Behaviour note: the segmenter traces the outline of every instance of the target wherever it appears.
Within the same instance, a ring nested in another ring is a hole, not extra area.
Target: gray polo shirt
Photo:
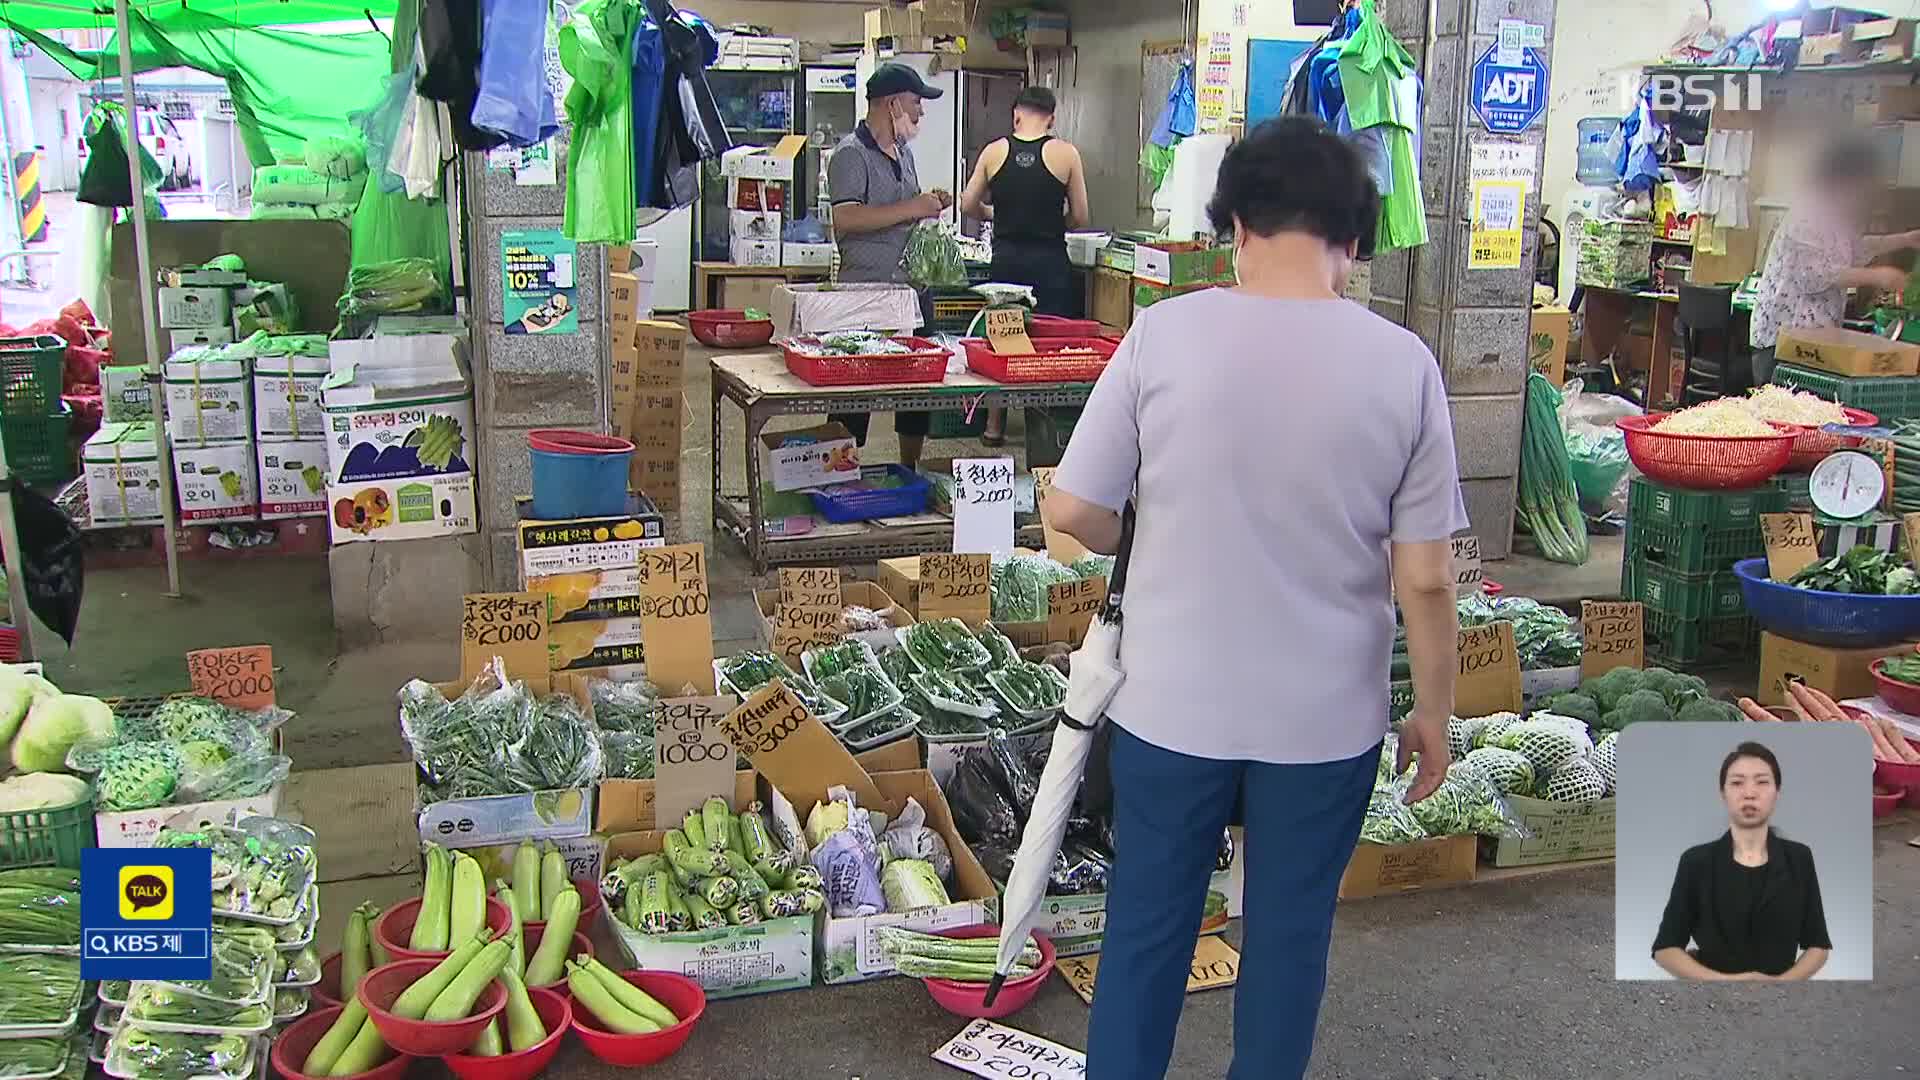
[[[829,158],[828,183],[830,202],[836,207],[850,203],[881,206],[902,202],[922,194],[911,149],[903,143],[898,146],[898,161],[882,151],[864,120],[838,143]],[[841,262],[841,279],[850,282],[878,282],[907,283],[907,274],[901,263],[912,221],[879,231],[849,235],[836,232]]]

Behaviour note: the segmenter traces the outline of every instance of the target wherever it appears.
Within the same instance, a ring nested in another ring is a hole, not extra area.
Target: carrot
[[[1736,702],[1737,706],[1750,721],[1759,722],[1778,722],[1779,718],[1761,706],[1751,698],[1742,697]]]
[[[1851,718],[1829,695],[1802,684],[1801,689],[1817,712],[1824,719],[1831,722],[1848,722]]]
[[[1803,721],[1814,722],[1825,721],[1826,717],[1818,712],[1810,697],[1805,696],[1805,688],[1797,682],[1789,681],[1785,684],[1790,700],[1790,706]]]
[[[1920,750],[1916,750],[1903,731],[1891,719],[1875,714],[1869,714],[1882,731],[1895,753],[1895,759],[1900,762],[1911,764],[1920,764]]]

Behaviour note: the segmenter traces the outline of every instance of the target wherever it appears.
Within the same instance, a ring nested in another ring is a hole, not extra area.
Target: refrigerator
[[[809,65],[802,68],[803,95],[797,131],[808,136],[808,144],[800,160],[802,171],[795,179],[793,219],[803,218],[816,207],[825,203],[825,162],[830,152],[842,138],[849,134],[864,115],[864,96],[860,91],[854,66],[849,65]]]
[[[770,146],[796,131],[796,70],[732,69],[718,65],[706,69],[706,77],[734,146]],[[727,186],[716,158],[701,165],[701,189],[696,210],[697,259],[724,263],[729,257],[729,208],[726,200]]]

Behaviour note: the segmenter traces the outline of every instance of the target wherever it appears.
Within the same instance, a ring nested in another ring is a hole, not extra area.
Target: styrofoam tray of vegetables
[[[301,924],[308,918],[307,908],[317,902],[317,862],[314,852],[316,838],[310,829],[289,821],[267,817],[249,817],[233,825],[213,825],[190,829],[161,828],[156,847],[205,847],[232,861],[239,871],[225,888],[213,891],[213,914],[228,919],[279,927]],[[287,943],[297,943],[299,935],[290,933]]]
[[[124,1008],[116,1006],[101,1006],[95,1013],[92,1023],[93,1030],[110,1034],[119,1027],[123,1016]]]
[[[38,867],[0,871],[0,951],[77,956],[79,952],[80,924],[79,872],[68,868]]]
[[[984,720],[999,716],[999,706],[991,698],[975,689],[959,678],[944,671],[930,670],[915,674],[912,678],[913,684],[932,706],[947,711]]]
[[[320,958],[310,945],[293,952],[282,951],[277,947],[272,962],[272,985],[282,989],[307,988],[318,984],[323,974]]]
[[[976,670],[989,666],[993,656],[959,619],[943,618],[895,629],[896,638],[922,672],[943,672],[956,673]]]
[[[292,922],[274,926],[276,941],[275,948],[283,952],[292,953],[308,948],[312,945],[320,917],[319,888],[317,883],[310,886],[304,902],[300,907],[301,915]]]
[[[0,1041],[0,1080],[48,1080],[66,1071],[75,1049],[76,1040],[71,1036],[55,1036]],[[80,1056],[85,1057],[85,1043],[81,1043]]]
[[[95,1031],[92,1037],[88,1056],[90,1061],[97,1064],[104,1064],[107,1058],[113,1032]]]
[[[275,988],[273,995],[273,1019],[276,1024],[282,1023],[298,1018],[306,1013],[310,1004],[310,993],[304,989]]]
[[[836,732],[848,731],[901,704],[905,696],[882,669],[872,645],[857,639],[848,639],[836,644],[805,651],[801,658],[806,675],[822,693],[847,705],[846,713],[831,726]]]
[[[770,652],[758,650],[749,650],[715,661],[715,670],[721,681],[734,693],[744,699],[777,678],[794,693],[816,718],[830,725],[845,715],[847,706],[824,693],[803,674],[795,671],[781,658]]]
[[[999,698],[1016,716],[1029,721],[1041,721],[1055,716],[1066,700],[1067,680],[1051,665],[1017,660],[1005,668],[988,672],[985,677]]]
[[[247,1036],[263,1033],[273,1025],[272,1005],[269,998],[243,1004],[216,1000],[195,995],[178,984],[135,982],[122,1021],[122,1027],[137,1027],[157,1032],[220,1034]]]
[[[127,1025],[119,1029],[109,1042],[103,1071],[119,1080],[243,1080],[253,1074],[264,1049],[264,1040],[244,1035],[153,1030]]]
[[[70,1032],[78,1025],[83,1005],[84,985],[79,976],[79,960],[74,957],[40,954],[26,954],[8,958],[0,967],[0,1038],[48,1037]]]
[[[97,983],[96,994],[98,1000],[104,1004],[114,1006],[124,1006],[130,989],[130,982],[126,980],[108,980]]]

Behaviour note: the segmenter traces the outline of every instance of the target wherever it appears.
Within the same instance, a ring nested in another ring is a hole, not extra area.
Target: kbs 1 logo
[[[118,894],[120,918],[128,920],[157,921],[169,921],[174,915],[174,868],[167,866],[122,866],[119,872],[119,887]]]

